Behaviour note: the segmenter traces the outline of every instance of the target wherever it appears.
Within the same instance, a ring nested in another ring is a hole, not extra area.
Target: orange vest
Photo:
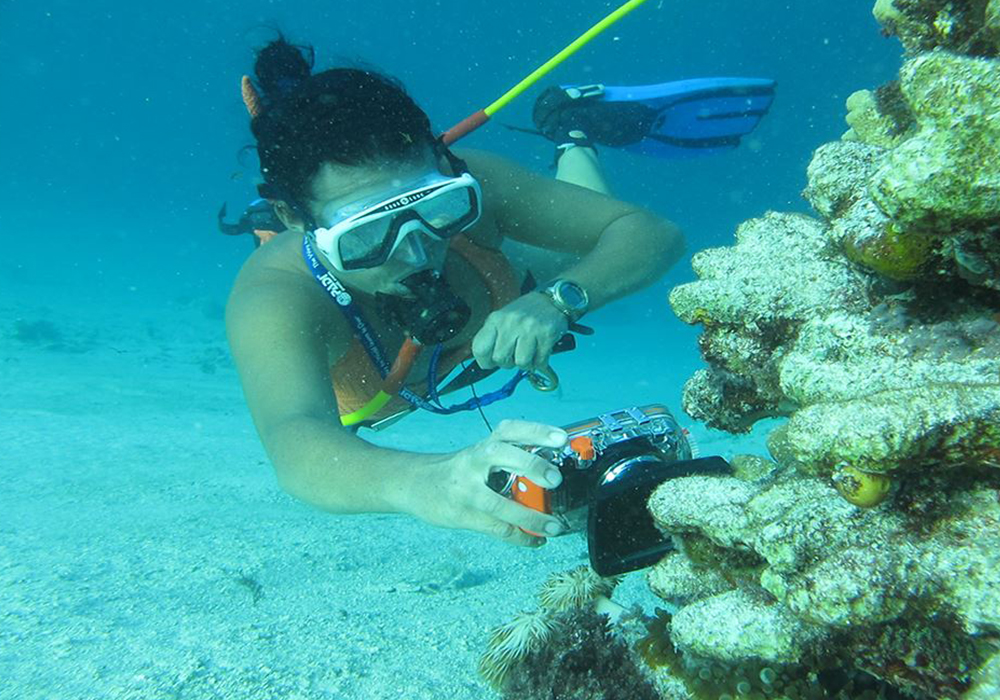
[[[344,356],[330,368],[330,372],[340,415],[347,415],[364,407],[382,387],[382,378],[359,341],[354,338]],[[462,234],[452,239],[450,249],[458,254],[478,272],[488,292],[492,311],[498,309],[520,296],[520,287],[514,270],[507,258],[499,251],[476,244]],[[461,362],[471,357],[471,341],[442,353],[438,366],[440,377],[444,377]],[[381,410],[367,418],[365,422],[380,420],[410,407],[409,402],[395,395]],[[406,385],[421,395],[426,393],[426,381],[416,385]]]

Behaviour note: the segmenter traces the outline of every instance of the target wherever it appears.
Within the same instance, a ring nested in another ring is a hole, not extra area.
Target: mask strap
[[[446,159],[452,169],[459,175],[470,172],[467,163],[462,159],[456,156],[444,142],[443,137],[439,137],[434,141],[433,148],[434,154],[438,157],[442,157]]]

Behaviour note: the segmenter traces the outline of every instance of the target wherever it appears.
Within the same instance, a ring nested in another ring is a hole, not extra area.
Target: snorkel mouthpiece
[[[406,333],[422,345],[435,345],[454,338],[465,326],[471,317],[471,310],[467,303],[454,292],[438,271],[428,269],[412,274],[399,282],[411,292],[412,297],[403,297],[378,293],[376,297],[380,312],[390,321],[402,327]]]

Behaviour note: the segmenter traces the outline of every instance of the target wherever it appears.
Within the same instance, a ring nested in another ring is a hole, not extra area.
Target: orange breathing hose
[[[386,394],[395,395],[400,390],[422,348],[420,344],[416,343],[413,339],[408,337],[403,343],[390,371],[383,381],[382,389]]]

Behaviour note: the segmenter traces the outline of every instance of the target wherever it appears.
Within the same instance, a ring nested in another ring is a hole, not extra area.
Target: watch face
[[[569,282],[563,282],[558,285],[557,290],[558,295],[562,301],[570,307],[576,309],[580,309],[585,307],[587,303],[587,299],[584,291],[576,284]]]

